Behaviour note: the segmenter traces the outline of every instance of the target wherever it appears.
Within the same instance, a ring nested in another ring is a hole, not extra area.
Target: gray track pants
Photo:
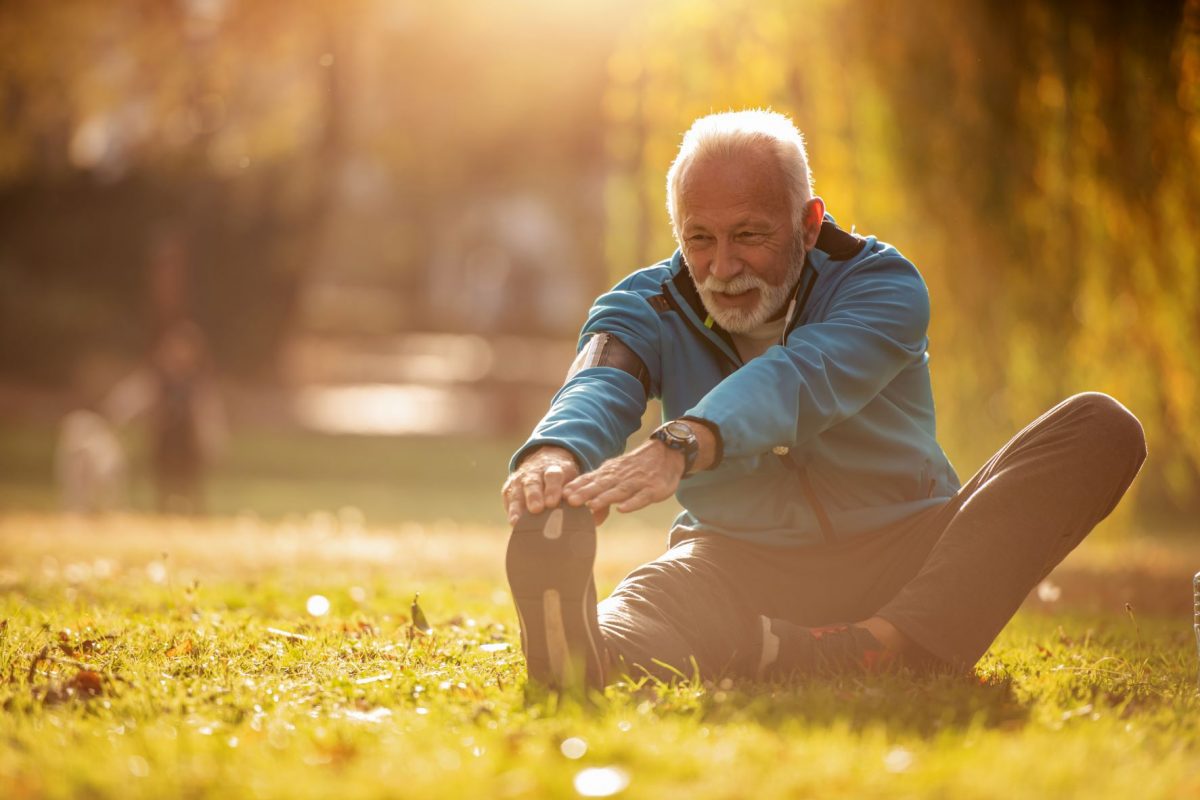
[[[1006,444],[948,503],[881,531],[828,546],[785,548],[758,545],[714,535],[675,541],[662,557],[631,572],[599,607],[599,622],[611,658],[623,660],[629,669],[670,676],[657,660],[691,676],[693,657],[705,678],[733,671],[747,657],[759,614],[808,625],[854,622],[876,615],[886,619],[935,658],[957,667],[974,665],[1016,611],[1026,596],[1118,503],[1145,459],[1146,446],[1141,424],[1127,409],[1105,394],[1089,393],[1071,397],[1041,416]]]

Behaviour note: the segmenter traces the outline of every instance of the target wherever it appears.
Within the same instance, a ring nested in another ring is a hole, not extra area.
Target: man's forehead
[[[776,226],[782,220],[750,207],[729,207],[718,209],[711,209],[699,206],[692,209],[685,208],[682,223],[683,228],[702,228],[715,225],[739,227],[750,226],[767,228]]]
[[[680,182],[680,199],[685,218],[709,210],[720,210],[725,214],[768,216],[791,203],[785,176],[771,153],[746,152],[727,155],[710,155],[688,166]]]

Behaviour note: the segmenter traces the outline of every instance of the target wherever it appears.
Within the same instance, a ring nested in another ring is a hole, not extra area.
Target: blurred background
[[[923,270],[933,298],[931,351],[942,441],[964,479],[1021,426],[1066,395],[1087,389],[1111,392],[1144,420],[1152,452],[1121,525],[1155,532],[1189,528],[1200,507],[1200,0],[1141,2],[798,0],[505,0],[287,0],[2,0],[0,19],[0,508],[106,508],[276,515],[324,510],[381,521],[439,519],[500,523],[497,492],[509,454],[544,410],[573,356],[574,338],[591,298],[627,273],[673,252],[663,197],[665,172],[690,121],[713,110],[767,105],[792,116],[807,137],[817,189],[840,224],[894,244]]]

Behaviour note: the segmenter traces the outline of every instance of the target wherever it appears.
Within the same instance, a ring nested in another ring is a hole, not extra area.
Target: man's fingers
[[[563,490],[563,495],[571,506],[581,506],[594,495],[597,490],[597,485],[594,477],[595,473],[588,473],[567,483]]]
[[[599,472],[590,472],[578,476],[566,483],[564,489],[575,491],[594,482]]]
[[[599,507],[606,506],[625,501],[638,491],[636,486],[624,484],[618,484],[599,492],[585,502],[589,507],[594,509]]]
[[[655,493],[650,488],[643,488],[624,501],[615,506],[620,513],[629,513],[640,509],[647,506],[655,501]]]
[[[574,463],[562,463],[562,459],[554,460],[547,459],[535,461],[531,458],[507,478],[501,489],[502,500],[510,523],[515,523],[523,510],[527,509],[533,513],[540,513],[547,508],[557,507],[562,498],[564,485],[578,476],[578,470]]]
[[[557,507],[561,499],[565,476],[563,469],[560,465],[550,465],[544,470],[542,475],[544,486],[544,507],[553,508]]]
[[[537,475],[528,475],[522,482],[521,488],[523,493],[525,507],[532,513],[537,514],[544,510],[544,499],[541,478]]]
[[[522,509],[521,495],[515,493],[507,506],[507,515],[509,524],[511,525],[516,523],[520,517]]]
[[[515,484],[514,475],[510,475],[503,483],[501,490],[502,505],[503,505],[510,524],[514,523],[516,519],[514,515]],[[515,514],[519,515],[519,503]]]

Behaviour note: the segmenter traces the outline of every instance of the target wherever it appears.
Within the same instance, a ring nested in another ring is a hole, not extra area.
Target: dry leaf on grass
[[[195,649],[192,639],[185,639],[167,650],[165,654],[169,657],[177,657],[191,653]]]
[[[413,598],[411,608],[412,624],[419,631],[427,634],[432,632],[432,628],[418,603],[419,597],[419,592]]]

